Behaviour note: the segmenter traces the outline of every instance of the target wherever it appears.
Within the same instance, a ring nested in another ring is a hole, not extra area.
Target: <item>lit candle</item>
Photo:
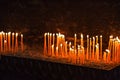
[[[8,32],[8,48],[9,46],[8,50],[11,51],[11,32]]]
[[[89,47],[90,50],[89,55],[89,59],[91,59],[91,50],[92,42],[90,37],[90,47],[89,45],[90,49]]]
[[[98,62],[99,58],[99,44],[97,42],[96,49],[96,59]]]
[[[49,56],[51,56],[51,47],[52,37],[52,33],[50,33],[50,43],[49,47],[50,49]]]
[[[6,42],[5,39],[6,41],[5,37],[5,33],[3,31],[3,39],[4,45],[3,43],[4,49],[4,53],[5,51],[5,46]]]
[[[83,34],[81,34],[81,46],[85,47],[84,46],[83,41]]]
[[[53,34],[53,45],[55,45],[55,34]]]
[[[115,55],[114,53],[115,58],[115,62],[117,62],[117,58],[118,54],[117,56],[118,52],[117,54],[118,42],[118,37],[116,37],[115,44]]]
[[[78,58],[80,54],[80,45],[78,45]]]
[[[48,32],[48,55],[50,54],[50,38],[49,37],[50,37]]]
[[[100,35],[100,59],[102,59],[102,35]]]
[[[60,49],[61,57],[63,57],[63,46],[64,45],[60,44]]]
[[[12,33],[12,52],[14,52],[14,33]]]
[[[7,52],[8,50],[8,34],[6,33],[5,37],[6,43],[5,47],[7,48],[5,48]]]
[[[93,37],[93,45],[92,56],[92,60],[94,60],[94,55],[95,49],[94,51],[95,45],[95,37]]]
[[[23,34],[21,34],[21,47],[22,53],[24,51],[24,47],[23,40]],[[46,44],[44,44],[45,46],[46,46]],[[45,47],[45,48],[46,48],[46,47]]]
[[[74,38],[74,48],[75,50],[74,51],[76,51],[76,45],[77,35],[75,33]],[[77,52],[75,52],[75,53],[76,53]]]
[[[112,61],[116,60],[115,59],[115,55],[114,57],[115,53],[115,39],[113,39],[112,51]]]
[[[109,63],[110,61],[110,52],[107,48],[106,51],[107,54],[106,57],[106,62]]]
[[[56,46],[58,47],[59,40],[59,36],[60,35],[56,34],[57,39]]]
[[[47,34],[45,32],[44,37],[44,55],[46,55],[46,36]],[[21,36],[21,38],[22,38],[22,37]]]
[[[3,35],[2,37],[3,33],[4,32],[0,32],[1,44],[1,52],[3,52]]]
[[[96,45],[98,42],[98,36],[96,36]]]
[[[86,58],[88,60],[89,48],[89,35],[87,35],[87,47]]]
[[[19,51],[18,50],[18,33],[16,33],[16,39],[15,48],[15,52]]]
[[[109,41],[108,48],[111,52],[112,44],[113,36],[111,36],[113,35],[109,36]]]

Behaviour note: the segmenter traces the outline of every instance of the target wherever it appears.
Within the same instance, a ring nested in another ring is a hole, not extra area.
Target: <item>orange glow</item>
[[[64,35],[60,33],[56,33],[56,36],[54,32],[53,34],[51,33],[49,34],[48,32],[47,36],[45,32],[44,37],[44,38],[46,42],[44,42],[44,47],[46,51],[47,49],[45,56],[51,56],[51,55],[49,55],[51,52],[52,51],[52,56],[54,55],[54,57],[59,58],[57,57],[62,58],[69,58],[67,59],[71,61],[71,63],[78,63],[83,64],[87,63],[87,61],[98,63],[103,63],[108,64],[112,62],[116,62],[116,63],[120,62],[120,58],[118,57],[119,55],[120,45],[120,41],[118,37],[114,38],[113,36],[110,36],[109,40],[108,49],[106,49],[103,53],[102,50],[102,41],[103,43],[102,38],[103,36],[102,35],[98,36],[98,35],[95,37],[89,38],[89,35],[86,36],[86,41],[84,41],[83,36],[83,34],[80,35],[80,43],[77,43],[77,34],[74,34],[74,40],[72,41],[68,41],[65,39],[65,35]],[[86,42],[86,45],[84,45],[84,42]],[[100,37],[99,39],[97,38]],[[49,40],[46,40],[47,39]],[[54,48],[55,46],[55,49]],[[55,51],[55,54],[54,52]]]

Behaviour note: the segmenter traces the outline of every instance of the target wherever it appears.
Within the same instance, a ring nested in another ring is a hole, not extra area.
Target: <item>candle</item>
[[[24,49],[23,38],[23,34],[21,34],[21,50],[23,53]],[[44,44],[45,46],[45,50],[46,48],[46,40]]]
[[[58,47],[56,47],[56,57],[58,57]]]
[[[114,54],[115,56],[115,39],[113,39],[112,51],[112,61],[116,60],[115,59]]]
[[[53,34],[53,45],[55,45],[55,34]]]
[[[3,31],[3,39],[4,45],[3,43],[4,49],[4,53],[5,51],[5,43],[6,45],[5,37],[5,33]]]
[[[102,35],[100,35],[100,59],[102,59]]]
[[[85,53],[84,52],[84,47],[82,47],[82,64],[84,64]]]
[[[92,56],[92,60],[94,60],[94,54],[95,42],[95,38],[93,36],[93,48],[92,52],[93,50]]]
[[[109,36],[109,41],[108,48],[111,52],[112,44],[113,36],[111,36],[113,35]]]
[[[84,46],[83,41],[83,34],[81,34],[81,46]]]
[[[60,49],[61,57],[63,57],[63,47],[62,49],[63,45],[61,43],[60,45]]]
[[[47,34],[45,32],[44,37],[44,55],[46,55],[46,36]],[[22,39],[22,36],[21,37]],[[22,41],[22,40],[21,39],[21,41]]]
[[[65,55],[67,55],[67,42],[66,40],[65,49]]]
[[[109,63],[110,61],[110,52],[107,48],[106,51],[106,55],[107,53],[106,58],[106,62]]]
[[[98,36],[96,36],[96,45],[98,42]]]
[[[1,43],[0,41],[1,45],[1,52],[3,52],[3,35],[2,37],[3,33],[4,32],[0,32]]]
[[[12,33],[12,52],[14,52],[14,33]]]
[[[56,46],[58,47],[59,40],[58,42],[59,39],[59,35],[57,34],[56,34],[57,39]]]
[[[18,50],[18,33],[16,33],[16,39],[15,48],[15,52],[19,51]]]
[[[89,48],[89,35],[87,35],[87,47],[86,58],[88,60]]]
[[[50,49],[49,56],[51,56],[51,47],[52,37],[52,33],[50,33],[50,43],[49,47]]]
[[[50,40],[49,36],[49,32],[48,34],[48,55],[50,54],[50,41],[49,40]]]
[[[4,52],[6,52],[7,42],[8,41],[4,40]]]
[[[75,50],[74,51],[76,51],[76,45],[77,35],[75,33],[74,38],[74,48]],[[76,53],[77,52],[75,52],[75,53]]]
[[[8,50],[11,51],[11,32],[8,32]]]
[[[96,49],[96,59],[98,62],[99,58],[99,44],[97,42]]]
[[[5,37],[6,42],[4,43],[6,43],[5,48],[7,52],[8,50],[8,36],[7,38],[8,34],[6,32]]]
[[[89,45],[90,49],[89,47],[90,50],[89,55],[89,59],[91,59],[91,48],[92,42],[90,37],[90,47]]]
[[[52,56],[54,56],[54,45],[52,45]]]
[[[69,42],[69,51],[70,53],[71,43],[71,42]]]
[[[106,52],[104,52],[103,57],[104,63],[106,63]]]

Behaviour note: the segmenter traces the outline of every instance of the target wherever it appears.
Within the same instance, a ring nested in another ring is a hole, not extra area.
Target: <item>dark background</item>
[[[68,34],[81,32],[87,34],[93,34],[91,35],[98,34],[112,34],[119,35],[120,31],[119,32],[120,20],[120,9],[120,1],[115,1],[111,0],[105,1],[99,0],[101,1],[91,0],[79,0],[81,1],[75,0],[0,0],[0,22],[1,30],[9,31],[17,31],[25,33],[28,32],[36,33],[51,32],[62,32]]]

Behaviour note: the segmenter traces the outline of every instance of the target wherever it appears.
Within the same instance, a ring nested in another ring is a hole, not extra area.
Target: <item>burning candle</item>
[[[109,41],[108,48],[111,52],[112,44],[113,36],[111,36],[113,35],[109,36]]]
[[[93,50],[92,56],[92,60],[94,60],[94,55],[95,49],[94,51],[95,45],[95,38],[93,36],[93,48],[92,52]]]
[[[70,53],[71,43],[71,42],[69,42],[69,51]]]
[[[88,60],[89,48],[89,35],[87,35],[87,47],[86,58]]]
[[[0,32],[1,43],[0,41],[1,45],[1,52],[3,52],[3,35],[2,37],[3,33],[4,32]]]
[[[5,33],[3,31],[3,39],[4,45],[3,43],[4,53],[5,51],[5,43],[6,45],[5,37]]]
[[[99,58],[99,44],[97,42],[96,49],[96,59],[98,62]]]
[[[74,38],[74,48],[75,50],[74,51],[76,51],[76,45],[77,35],[75,33]],[[77,52],[75,52],[75,53],[76,53]]]
[[[46,37],[47,33],[45,33],[44,36],[44,55],[46,55]],[[22,39],[22,36],[21,37]],[[22,41],[22,40],[21,39],[21,41]]]
[[[114,54],[115,56],[115,39],[113,39],[112,51],[112,58],[113,62],[115,59]]]
[[[63,56],[63,47],[62,49],[63,45],[61,43],[60,45],[60,51],[62,58]]]
[[[5,48],[7,52],[8,50],[8,36],[7,38],[8,34],[6,32],[5,37],[6,42],[4,43],[6,43]]]
[[[102,35],[100,35],[100,59],[102,59]]]
[[[107,48],[106,50],[106,62],[109,63],[110,61],[110,52]]]
[[[52,39],[52,33],[50,33],[50,43],[49,47],[50,49],[49,56],[51,56],[51,49],[52,43],[51,45]]]
[[[96,45],[98,42],[98,36],[96,36]]]
[[[89,55],[89,59],[91,59],[91,50],[92,42],[90,37],[90,47],[89,45],[90,49],[89,47],[90,50]]]
[[[84,46],[83,41],[83,34],[81,34],[81,46]]]
[[[50,43],[49,32],[48,35],[48,56],[50,53]]]
[[[14,33],[12,33],[12,52],[14,52]]]
[[[8,50],[11,51],[11,32],[8,32]]]
[[[23,34],[21,34],[21,47],[22,53],[24,51],[24,47],[23,40]],[[45,50],[46,48],[46,44],[43,45],[45,45]],[[46,43],[46,41],[44,42]]]
[[[55,34],[53,34],[53,45],[55,45]]]
[[[57,34],[56,34],[57,38],[56,46],[58,47],[59,40],[58,42],[59,39],[59,35]]]
[[[18,50],[18,33],[16,33],[16,39],[15,48],[15,52],[19,51]]]

